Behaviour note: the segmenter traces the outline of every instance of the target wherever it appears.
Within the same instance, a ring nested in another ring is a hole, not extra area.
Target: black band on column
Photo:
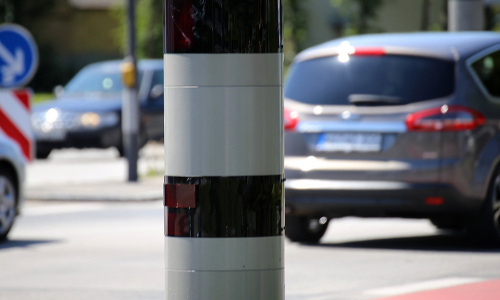
[[[283,6],[281,0],[164,0],[164,28],[164,53],[282,53],[282,27],[280,23]]]
[[[283,177],[279,175],[265,176],[211,177],[175,177],[165,176],[164,206],[168,207],[165,218],[165,235],[170,236],[195,237],[258,237],[282,235],[284,230],[283,207]]]

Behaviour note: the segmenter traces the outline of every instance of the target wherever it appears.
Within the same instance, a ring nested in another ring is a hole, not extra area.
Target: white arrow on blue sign
[[[26,85],[33,77],[38,67],[38,50],[35,41],[29,32],[21,26],[13,24],[0,25],[0,87],[20,87]]]

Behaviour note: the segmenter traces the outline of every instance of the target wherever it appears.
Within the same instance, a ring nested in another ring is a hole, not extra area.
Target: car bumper
[[[121,147],[122,143],[121,127],[116,126],[111,128],[105,128],[89,131],[68,132],[63,140],[57,140],[53,141],[47,140],[36,140],[37,150],[49,150],[63,148],[98,148]]]
[[[286,179],[285,186],[286,212],[292,215],[324,216],[333,217],[351,216],[374,217],[405,217],[428,218],[445,214],[468,215],[479,212],[482,204],[482,200],[468,198],[461,196],[454,187],[448,185],[432,183],[413,183],[389,181],[354,181],[310,179]]]

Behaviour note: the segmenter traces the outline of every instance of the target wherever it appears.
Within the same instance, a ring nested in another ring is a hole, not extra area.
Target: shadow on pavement
[[[25,247],[23,248],[29,247],[34,245],[52,243],[58,242],[54,240],[12,240],[6,239],[8,240],[2,241],[0,243],[0,251],[4,249],[14,248],[18,248]]]
[[[344,248],[375,249],[408,250],[423,251],[467,252],[500,253],[500,248],[494,248],[482,246],[475,244],[464,234],[442,233],[444,234],[427,236],[409,237],[386,238],[340,243],[324,243],[313,246],[321,247]]]

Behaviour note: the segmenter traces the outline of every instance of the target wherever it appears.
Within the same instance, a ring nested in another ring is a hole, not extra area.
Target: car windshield
[[[454,63],[437,59],[419,57],[392,55],[385,55],[381,56],[350,56],[347,61],[336,56],[324,57],[305,61],[294,64],[289,72],[285,88],[285,97],[308,104],[329,105],[398,105],[433,99],[451,95],[454,90]],[[395,99],[389,102],[388,99]]]
[[[66,94],[96,93],[120,93],[123,88],[119,66],[118,64],[103,64],[105,65],[94,66],[85,68],[78,73],[66,86],[64,92]],[[143,75],[139,72],[139,80]]]

